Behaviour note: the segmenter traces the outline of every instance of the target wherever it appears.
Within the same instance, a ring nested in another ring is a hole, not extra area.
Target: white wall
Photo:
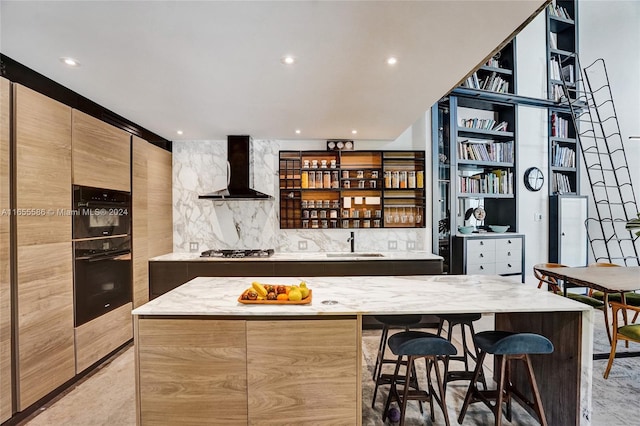
[[[579,21],[579,53],[583,68],[599,58],[603,58],[606,65],[627,159],[629,163],[636,200],[640,201],[640,145],[640,141],[630,141],[628,136],[640,136],[640,31],[638,27],[640,23],[640,1],[604,0],[579,1],[578,17]],[[587,178],[582,162],[582,195],[591,195]],[[590,205],[590,212],[594,212],[595,207]],[[588,255],[592,256],[591,250]]]

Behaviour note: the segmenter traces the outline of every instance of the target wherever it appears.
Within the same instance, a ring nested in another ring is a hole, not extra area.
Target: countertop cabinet
[[[476,275],[501,275],[505,276],[516,275],[521,275],[524,283],[524,236],[520,234],[497,234],[491,235],[480,234],[476,235],[459,235],[454,238],[454,255],[453,272],[457,274]]]
[[[71,108],[15,83],[14,85],[15,153],[15,170],[16,208],[35,212],[43,210],[43,214],[16,215],[16,300],[19,313],[16,330],[17,346],[16,370],[18,383],[17,408],[21,411],[73,377],[75,373],[71,226],[71,216],[54,213],[71,207]]]
[[[280,225],[281,229],[366,228],[415,228],[424,227],[425,192],[424,187],[425,153],[420,151],[281,151],[279,159],[280,213]]]
[[[73,162],[72,171],[74,184],[100,188],[105,188],[131,192],[130,173],[130,134],[125,131],[108,124],[77,110],[73,110],[72,142],[73,150]]]

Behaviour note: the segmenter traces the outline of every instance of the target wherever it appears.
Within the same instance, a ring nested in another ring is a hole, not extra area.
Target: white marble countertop
[[[133,315],[210,315],[243,316],[265,315],[282,316],[330,315],[418,314],[527,312],[584,311],[592,310],[589,306],[537,288],[514,282],[499,276],[471,275],[441,275],[437,276],[402,276],[312,277],[198,277],[134,310]],[[304,305],[247,305],[239,303],[237,299],[246,288],[250,287],[252,281],[273,284],[298,284],[303,279],[312,291],[312,303]],[[335,301],[335,304],[324,304],[323,301]]]
[[[361,252],[356,253],[342,252],[288,252],[290,253],[277,252],[269,257],[226,258],[218,257],[200,257],[200,253],[171,253],[151,258],[150,261],[242,261],[271,261],[275,262],[288,261],[360,261],[365,260],[369,261],[402,260],[444,260],[441,256],[425,251],[392,251],[388,252],[375,252],[383,256],[377,257],[366,256],[366,255],[374,252]],[[357,254],[365,254],[365,256],[359,256]]]

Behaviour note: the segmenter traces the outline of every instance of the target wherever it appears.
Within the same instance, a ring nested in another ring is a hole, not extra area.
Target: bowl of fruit
[[[237,301],[244,304],[307,304],[311,302],[312,298],[312,291],[307,286],[306,282],[302,281],[296,285],[274,284],[261,283],[254,280],[249,288],[245,289]]]

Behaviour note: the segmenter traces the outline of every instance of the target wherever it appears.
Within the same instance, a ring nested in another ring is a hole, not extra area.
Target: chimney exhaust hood
[[[200,195],[198,199],[225,200],[231,201],[254,200],[272,200],[273,197],[253,189],[253,177],[251,168],[250,153],[251,137],[247,135],[229,135],[227,141],[228,146],[227,175],[227,188],[222,189],[209,194]]]

